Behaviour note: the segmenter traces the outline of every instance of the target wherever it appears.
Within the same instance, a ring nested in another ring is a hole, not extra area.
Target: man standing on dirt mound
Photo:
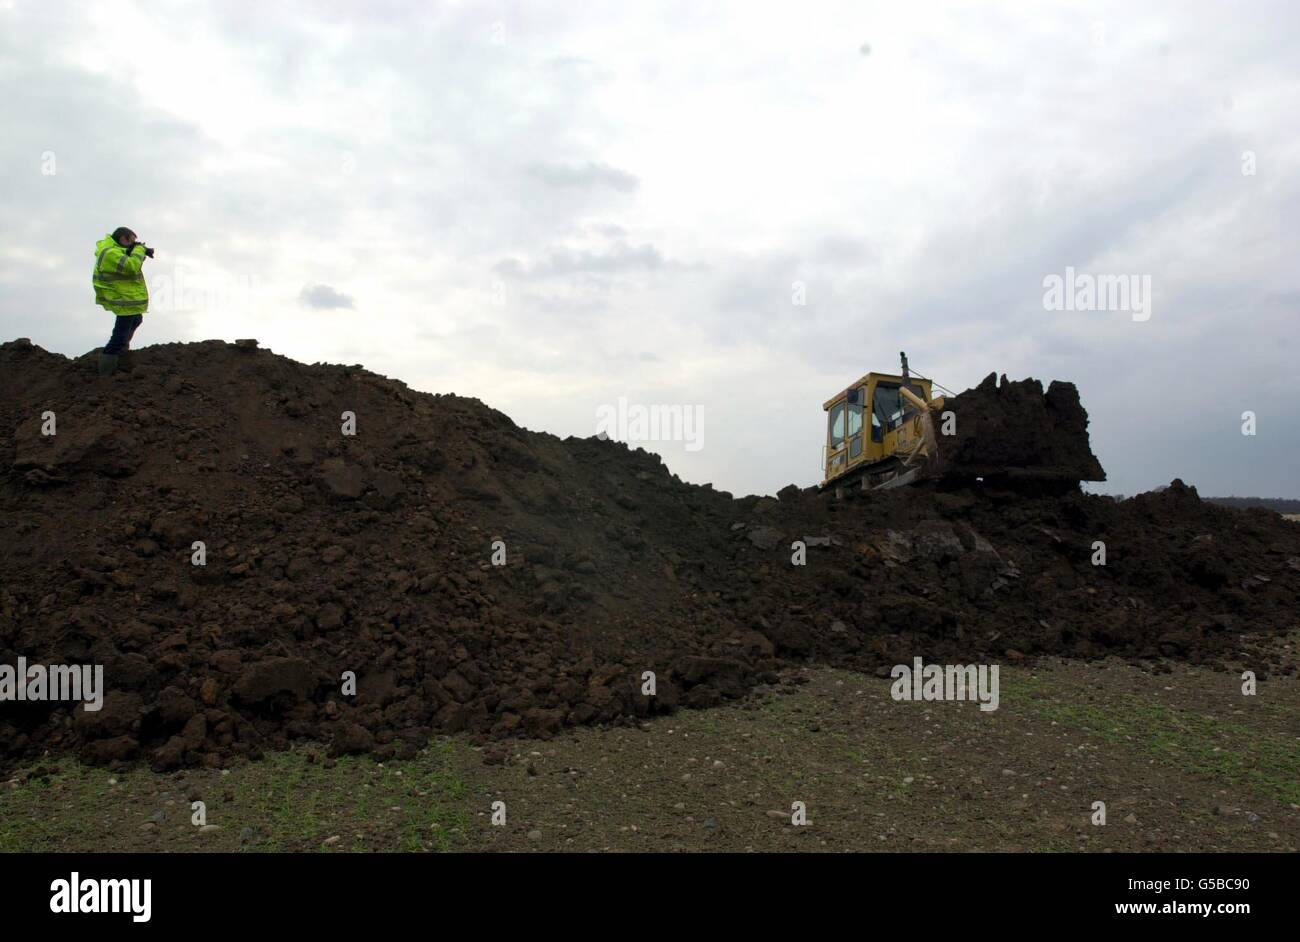
[[[96,261],[92,277],[96,303],[116,315],[111,337],[99,356],[99,373],[106,376],[118,369],[119,357],[128,352],[130,341],[148,309],[148,292],[142,269],[145,258],[153,258],[154,251],[138,241],[135,233],[127,227],[119,227],[96,244]]]

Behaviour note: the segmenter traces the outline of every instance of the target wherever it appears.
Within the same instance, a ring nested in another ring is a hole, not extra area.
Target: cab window
[[[829,427],[830,443],[832,447],[838,447],[845,439],[845,402],[839,402],[832,407],[829,414]]]
[[[873,439],[878,433],[873,430],[879,427],[885,431],[895,430],[901,423],[903,411],[901,395],[897,386],[889,386],[882,383],[877,385],[874,394],[872,411]]]
[[[861,455],[863,447],[863,438],[861,434],[863,425],[863,407],[864,395],[858,390],[857,402],[850,402],[847,407],[846,432],[849,439],[849,458],[856,458]]]
[[[847,436],[851,437],[859,434],[862,428],[863,420],[863,405],[859,396],[859,401],[855,403],[849,403],[847,407]]]

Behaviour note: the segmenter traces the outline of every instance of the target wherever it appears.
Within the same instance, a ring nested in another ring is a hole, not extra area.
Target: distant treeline
[[[1206,501],[1226,506],[1241,508],[1258,507],[1286,514],[1295,514],[1300,513],[1300,499],[1244,497],[1234,497],[1214,497],[1204,498]]]

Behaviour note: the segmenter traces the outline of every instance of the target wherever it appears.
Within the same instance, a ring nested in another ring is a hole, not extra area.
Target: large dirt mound
[[[1183,485],[1120,503],[1101,497],[1026,498],[985,486],[955,491],[915,488],[836,499],[790,486],[776,498],[742,498],[681,482],[654,455],[613,442],[533,434],[474,399],[421,393],[357,367],[299,364],[265,350],[214,341],[140,349],[133,372],[99,379],[90,358],[70,360],[17,340],[0,346],[0,567],[0,663],[102,664],[108,695],[99,713],[45,701],[0,702],[0,759],[71,750],[96,763],[143,758],[158,768],[227,762],[302,738],[328,738],[339,752],[407,753],[435,733],[464,730],[485,740],[522,732],[548,736],[568,725],[619,720],[737,697],[790,661],[811,659],[863,669],[927,660],[1016,659],[1045,652],[1240,661],[1252,644],[1293,625],[1300,584],[1300,529],[1270,513],[1209,506]],[[1095,540],[1106,542],[1106,566],[1093,565]],[[641,693],[646,671],[656,673],[656,697]],[[794,542],[806,544],[806,565],[792,564]],[[192,565],[195,541],[205,544],[206,566]],[[342,434],[345,411],[355,415],[355,435]],[[342,689],[345,671],[357,675],[355,695]]]
[[[938,460],[931,465],[934,474],[952,477],[1022,479],[1070,482],[1106,480],[1103,469],[1090,447],[1087,416],[1074,383],[1051,382],[1045,394],[1040,382],[1033,379],[1011,382],[992,373],[976,387],[945,401],[944,409],[952,411],[956,434],[938,437]]]

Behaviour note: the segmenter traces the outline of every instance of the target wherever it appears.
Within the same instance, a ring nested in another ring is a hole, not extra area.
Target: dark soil
[[[354,366],[303,365],[258,348],[212,341],[137,350],[132,371],[99,379],[90,356],[73,361],[19,340],[0,346],[0,568],[0,663],[103,664],[109,694],[100,713],[49,702],[0,703],[0,761],[65,752],[99,764],[144,758],[157,769],[225,763],[302,740],[326,740],[336,753],[412,756],[434,733],[466,732],[484,744],[518,734],[546,738],[568,726],[615,722],[737,698],[794,661],[874,671],[913,660],[1019,660],[1040,655],[1168,657],[1209,664],[1293,626],[1300,589],[1300,529],[1267,511],[1214,507],[1183,484],[1121,502],[1098,496],[1030,497],[988,485],[946,491],[929,486],[836,499],[791,486],[775,498],[745,497],[683,483],[654,455],[613,442],[531,433],[475,399],[420,393]],[[1262,671],[1296,672],[1284,654]],[[356,435],[342,435],[343,412],[355,413]],[[641,693],[645,671],[655,672],[656,696]],[[195,540],[205,543],[206,566],[192,565]],[[1094,541],[1105,542],[1106,565],[1094,565]],[[806,565],[794,565],[796,540],[806,544]],[[358,675],[355,695],[343,690],[347,671]],[[495,542],[505,545],[505,565],[493,565]],[[58,432],[41,434],[50,411]]]
[[[945,476],[1020,478],[1062,480],[1076,484],[1080,481],[1105,481],[1105,473],[1089,445],[1087,414],[1080,402],[1078,390],[1073,383],[1053,381],[1045,393],[1040,382],[1032,378],[1014,382],[990,373],[977,387],[946,400],[943,409],[951,412],[955,420],[955,434],[939,436],[938,460],[933,464],[933,473]]]

